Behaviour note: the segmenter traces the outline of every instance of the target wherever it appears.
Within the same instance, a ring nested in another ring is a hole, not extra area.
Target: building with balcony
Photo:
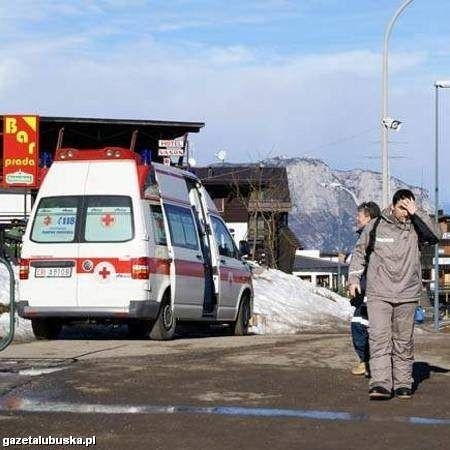
[[[290,196],[286,169],[282,167],[275,167],[260,165],[232,165],[228,164],[191,169],[202,181],[235,238],[237,245],[242,241],[247,241],[250,249],[250,258],[270,267],[274,267],[289,273],[292,272],[296,250],[302,246],[288,225],[288,215],[292,207]]]

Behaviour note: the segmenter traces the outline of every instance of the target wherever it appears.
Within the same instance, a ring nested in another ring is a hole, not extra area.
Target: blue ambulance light
[[[149,149],[144,149],[139,152],[141,157],[142,163],[144,165],[150,165],[152,160],[152,151]]]
[[[52,160],[52,156],[50,152],[44,151],[45,152],[41,152],[39,162],[40,167],[45,168],[49,168],[51,165],[53,161]]]

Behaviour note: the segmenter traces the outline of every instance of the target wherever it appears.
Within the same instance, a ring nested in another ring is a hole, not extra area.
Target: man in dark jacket
[[[365,290],[365,274],[363,274],[360,281],[361,291],[352,299],[351,303],[355,308],[354,314],[351,321],[351,331],[353,344],[360,361],[359,364],[352,368],[351,373],[354,375],[368,375],[369,351],[368,320]],[[377,218],[381,214],[381,210],[375,202],[364,202],[358,206],[356,220],[357,232],[359,237],[367,224],[373,219]]]
[[[414,358],[413,334],[415,309],[421,294],[422,287],[420,254],[422,245],[438,243],[440,234],[436,226],[427,213],[417,208],[414,195],[410,190],[402,189],[394,194],[392,205],[383,211],[380,220],[372,220],[364,229],[355,247],[349,270],[350,292],[352,296],[361,291],[360,282],[363,273],[367,272],[367,284],[366,288],[368,315],[370,323],[369,332],[371,379],[369,385],[369,395],[371,399],[389,399],[394,391],[395,396],[403,399],[410,398],[412,394],[412,369]],[[371,249],[370,261],[366,264],[367,248]]]

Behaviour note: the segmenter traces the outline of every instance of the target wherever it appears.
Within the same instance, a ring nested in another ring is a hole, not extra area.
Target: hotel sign
[[[159,140],[158,143],[159,147],[158,151],[158,155],[166,157],[175,156],[184,156],[185,152],[184,147],[184,139],[176,139],[172,140]]]

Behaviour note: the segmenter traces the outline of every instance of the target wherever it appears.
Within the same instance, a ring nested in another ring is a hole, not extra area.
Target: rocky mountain
[[[267,165],[286,166],[293,208],[289,218],[290,227],[296,234],[306,249],[319,249],[326,252],[336,251],[340,248],[349,252],[355,242],[355,224],[356,204],[365,201],[374,201],[381,205],[382,183],[381,173],[359,169],[346,171],[334,170],[321,160],[308,158],[289,158],[278,157],[265,161]],[[432,208],[427,191],[415,186],[411,186],[396,178],[391,178],[391,193],[401,188],[408,188],[413,191],[419,204],[423,208],[431,212]]]

